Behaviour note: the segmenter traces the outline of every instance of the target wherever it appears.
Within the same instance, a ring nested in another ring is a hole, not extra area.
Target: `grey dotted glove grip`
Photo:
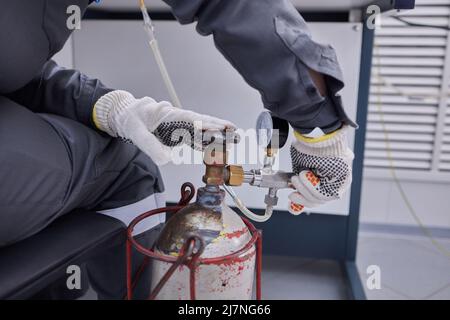
[[[194,124],[183,121],[175,121],[173,122],[165,122],[160,124],[153,133],[163,145],[170,147],[174,147],[183,144],[187,144],[192,148],[196,150],[203,150],[202,135],[195,132]]]
[[[315,188],[318,193],[330,200],[338,199],[343,188],[346,184],[351,176],[351,168],[348,162],[343,160],[342,158],[334,157],[321,157],[309,155],[298,151],[294,146],[291,146],[291,158],[293,166],[293,172],[299,175],[304,170],[311,171],[312,175],[307,175],[310,181],[316,183]],[[312,178],[314,175],[317,179]]]
[[[211,116],[199,114],[192,111],[176,108],[168,102],[158,102],[148,97],[137,99],[125,91],[117,90],[108,93],[100,98],[95,105],[93,113],[94,121],[97,127],[114,137],[120,137],[131,142],[148,155],[159,165],[169,162],[172,158],[171,148],[185,143],[198,150],[202,149],[202,132],[221,131],[229,129],[233,131],[236,127],[231,122],[219,119]]]
[[[354,157],[353,152],[349,149],[347,141],[347,129],[349,128],[345,127],[335,132],[332,137],[326,140],[317,142],[309,142],[308,139],[295,141],[291,147],[291,157],[293,170],[297,175],[291,179],[296,191],[289,196],[290,202],[289,212],[296,214],[301,213],[305,207],[313,208],[332,200],[340,199],[351,183],[352,177],[352,161]]]

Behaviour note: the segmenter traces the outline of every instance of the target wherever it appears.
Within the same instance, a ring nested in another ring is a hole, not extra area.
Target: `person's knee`
[[[28,236],[42,229],[59,216],[76,208],[101,210],[119,207],[134,203],[147,197],[152,194],[162,192],[164,188],[159,170],[152,160],[134,146],[101,134],[79,123],[57,116],[36,114],[7,99],[0,98],[0,144],[2,148],[0,155],[0,188],[1,230],[2,238],[0,242],[7,242]]]
[[[64,203],[72,172],[68,155],[64,145],[52,127],[38,116],[30,111],[4,98],[0,102],[0,143],[2,150],[0,154],[0,212],[0,242],[4,245],[31,235],[45,227],[48,223],[54,219]]]
[[[101,155],[98,159],[98,165],[103,168],[103,174],[108,174],[108,167],[117,169],[117,176],[115,180],[115,185],[110,188],[110,193],[106,195],[98,209],[100,210],[121,207],[130,204],[135,203],[156,193],[162,193],[164,190],[164,184],[158,166],[145,154],[133,145],[118,140],[114,141],[110,151],[113,157],[108,157]]]
[[[77,196],[69,201],[78,208],[93,210],[102,210],[122,206],[136,202],[156,192],[161,192],[163,188],[162,180],[158,168],[151,159],[133,145],[111,137],[68,119],[49,115],[41,115],[45,120],[49,122],[60,135],[70,156],[73,175],[71,187],[72,193]]]

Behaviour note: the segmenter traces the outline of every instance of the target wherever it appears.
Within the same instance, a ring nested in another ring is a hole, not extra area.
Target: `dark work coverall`
[[[109,137],[95,128],[91,117],[93,105],[103,95],[111,91],[98,80],[89,78],[78,71],[60,68],[50,58],[62,48],[71,32],[66,26],[67,6],[78,5],[83,13],[92,0],[0,0],[0,246],[10,244],[30,236],[43,229],[58,217],[77,208],[92,210],[110,209],[130,204],[164,190],[160,174],[154,163],[134,146]],[[240,73],[249,84],[260,92],[264,106],[280,117],[288,120],[295,129],[301,132],[308,132],[318,126],[328,133],[345,123],[353,125],[344,112],[338,92],[343,86],[342,76],[333,48],[313,42],[305,22],[288,0],[165,0],[181,24],[197,21],[197,31],[203,35],[213,34],[216,47]],[[308,67],[325,75],[330,97],[322,97],[309,76]],[[107,292],[107,284],[120,281],[105,276],[96,282],[105,297],[119,297],[118,290]],[[98,263],[94,269],[98,275],[102,267]],[[102,260],[111,267],[111,262]]]

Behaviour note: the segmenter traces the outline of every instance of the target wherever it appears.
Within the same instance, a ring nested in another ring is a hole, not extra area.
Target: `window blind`
[[[381,28],[375,29],[375,37],[366,143],[365,166],[369,168],[388,168],[392,165],[396,168],[422,171],[443,170],[450,170],[450,99],[448,99],[448,85],[443,90],[443,82],[448,76],[446,66],[449,62],[446,57],[449,34],[448,28],[450,24],[450,0],[417,0],[415,10],[403,12],[397,15],[403,22],[393,17],[381,17]],[[438,28],[412,26],[403,21],[416,24],[437,26]],[[446,111],[441,112],[444,98]],[[438,168],[434,168],[438,156]]]

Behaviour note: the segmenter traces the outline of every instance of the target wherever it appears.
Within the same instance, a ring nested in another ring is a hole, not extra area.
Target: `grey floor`
[[[450,300],[450,255],[446,255],[435,248],[428,238],[421,236],[412,236],[378,232],[360,232],[358,245],[357,264],[368,300],[375,300],[383,299],[392,300],[441,299]],[[266,257],[263,276],[263,298],[268,299],[347,299],[347,293],[342,273],[337,263],[330,261],[324,261],[284,257]],[[369,276],[367,268],[373,265],[378,266],[380,271],[381,288],[369,290],[365,284]],[[437,238],[436,240],[450,253],[450,238]]]
[[[363,279],[367,278],[366,268],[370,265],[379,265],[381,274],[381,290],[366,290],[367,299],[399,299],[403,300],[424,299],[441,299],[450,300],[450,238],[435,238],[447,252],[447,256],[436,248],[427,237],[419,236],[414,236],[386,234],[375,232],[362,232],[359,237],[358,254],[357,262],[360,274]]]
[[[450,256],[446,256],[437,250],[430,242],[428,238],[420,236],[409,236],[379,232],[360,232],[358,247],[357,265],[364,285],[368,276],[366,271],[368,266],[375,265],[380,268],[381,288],[370,290],[365,286],[366,295],[368,299],[403,299],[407,300],[418,299],[441,299],[450,300]],[[337,262],[291,257],[265,256],[263,262],[263,274],[262,278],[264,299],[347,299],[347,289],[341,270]],[[450,252],[450,238],[438,238],[437,240]],[[96,299],[96,294],[90,290],[84,299]]]
[[[292,257],[266,256],[263,259],[262,290],[263,299],[277,300],[280,299],[294,300],[305,299],[317,299],[336,300],[347,299],[347,290],[343,275],[338,263],[331,261],[318,260]]]

